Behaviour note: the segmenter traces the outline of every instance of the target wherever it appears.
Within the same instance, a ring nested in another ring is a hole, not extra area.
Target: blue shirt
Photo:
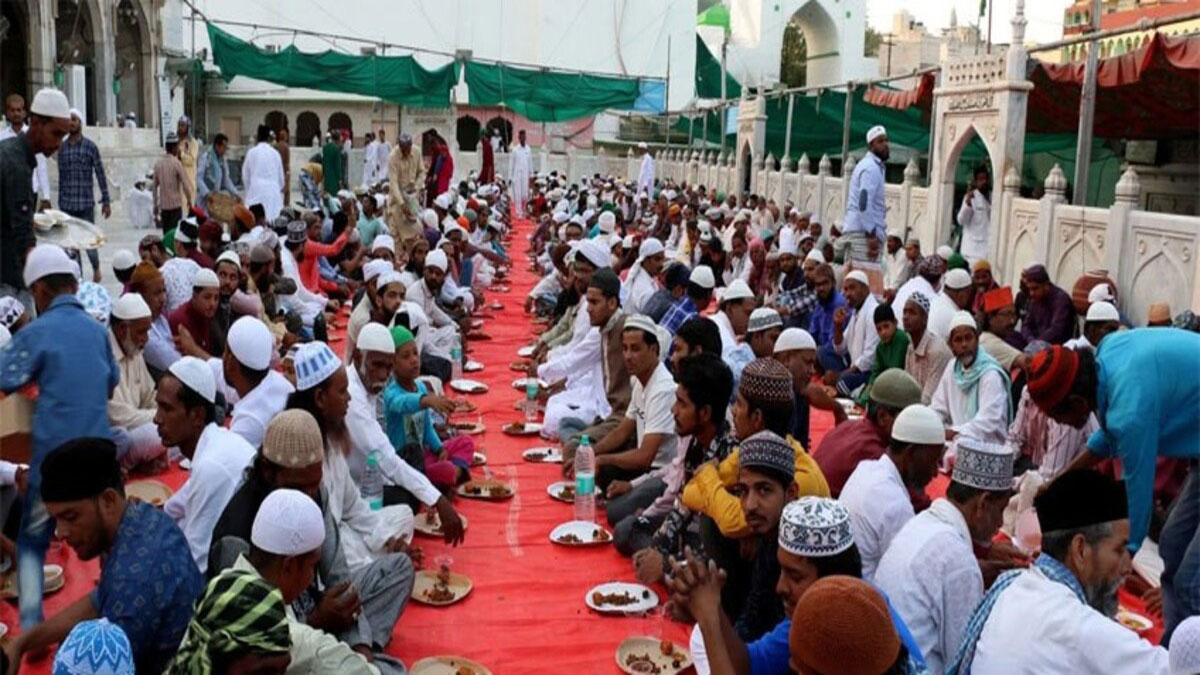
[[[772,630],[757,640],[746,645],[749,657],[751,675],[786,675],[791,673],[788,636],[792,622],[790,618],[786,618]],[[881,594],[887,602],[890,615],[901,641],[909,655],[909,673],[923,673],[926,666],[920,649],[903,620],[892,606],[886,595]]]
[[[1110,334],[1101,340],[1096,356],[1098,373],[1096,415],[1101,427],[1088,439],[1088,450],[1097,455],[1122,459],[1130,522],[1129,548],[1135,552],[1147,535],[1152,508],[1156,458],[1160,456],[1189,459],[1200,458],[1200,359],[1200,334],[1173,328],[1142,328]]]
[[[884,162],[872,152],[868,152],[865,158],[855,165],[847,194],[845,216],[842,228],[843,233],[848,234],[858,232],[875,236],[882,242],[886,237],[886,210],[884,168]]]
[[[430,410],[421,407],[420,400],[427,392],[423,382],[415,381],[416,391],[409,391],[401,387],[393,377],[382,393],[387,433],[391,446],[399,452],[409,444],[416,444],[436,454],[443,447],[434,427]]]
[[[160,510],[146,503],[129,501],[126,506],[110,551],[102,564],[99,584],[90,596],[97,613],[122,628],[129,640],[138,672],[159,673],[175,654],[193,613],[193,603],[204,592],[204,581],[192,557],[186,538],[170,517]]]
[[[671,306],[663,316],[661,323],[670,333],[673,336],[684,323],[698,315],[698,310],[695,304],[688,295],[684,295]]]
[[[845,298],[836,288],[831,299],[826,303],[817,302],[812,308],[808,331],[812,336],[816,344],[820,347],[832,343],[833,327],[833,316],[837,308],[846,306]]]
[[[43,314],[17,332],[10,343],[0,350],[0,390],[11,393],[30,383],[38,385],[38,395],[33,418],[30,490],[37,490],[40,485],[40,464],[47,454],[66,441],[83,437],[111,438],[108,411],[108,399],[119,381],[120,372],[114,360],[109,339],[103,326],[88,314],[74,294],[56,296]]]
[[[77,142],[73,142],[68,139],[63,141],[58,152],[59,182],[59,208],[70,211],[81,211],[94,207],[95,203],[93,181],[93,173],[101,190],[101,201],[104,205],[111,202],[103,164],[97,147],[94,142],[84,136]]]

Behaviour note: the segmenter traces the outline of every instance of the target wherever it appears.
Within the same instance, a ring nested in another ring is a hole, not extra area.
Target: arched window
[[[264,120],[264,124],[278,134],[279,130],[288,129],[290,133],[288,122],[287,114],[277,110],[273,110],[265,115]]]
[[[502,151],[507,151],[514,138],[513,126],[510,120],[497,116],[490,119],[485,126],[487,138],[491,138],[494,134],[495,130],[500,129],[500,143]]]
[[[469,115],[464,115],[457,118],[456,131],[456,138],[460,151],[475,151],[480,139],[481,124],[477,119]]]
[[[299,146],[308,147],[312,145],[315,138],[319,138],[320,134],[320,120],[316,113],[309,111],[303,111],[298,115],[294,143]]]
[[[353,140],[353,133],[352,122],[349,116],[345,113],[340,111],[334,113],[329,116],[327,126],[328,130],[344,130],[349,131]]]

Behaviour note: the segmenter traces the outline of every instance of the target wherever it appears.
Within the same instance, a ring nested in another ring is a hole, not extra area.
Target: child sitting
[[[910,343],[909,335],[903,329],[898,329],[896,318],[890,304],[880,304],[875,308],[874,319],[877,333],[880,339],[876,348],[875,357],[870,377],[859,398],[859,404],[866,406],[870,390],[876,378],[884,371],[891,368],[904,368],[907,349]]]

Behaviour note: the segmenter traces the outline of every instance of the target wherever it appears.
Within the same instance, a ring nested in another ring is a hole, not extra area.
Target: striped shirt
[[[58,155],[59,177],[59,208],[69,211],[79,211],[93,208],[95,204],[93,181],[93,173],[101,191],[101,203],[106,204],[110,203],[109,191],[103,164],[99,151],[94,142],[82,136],[79,141],[73,142],[69,138],[62,143]]]

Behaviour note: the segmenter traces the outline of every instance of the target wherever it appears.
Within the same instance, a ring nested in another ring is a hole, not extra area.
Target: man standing
[[[130,437],[130,447],[125,456],[120,458],[124,467],[129,468],[154,459],[166,451],[154,423],[155,412],[155,385],[143,357],[143,350],[148,341],[151,324],[151,310],[140,294],[130,292],[120,297],[114,305],[110,322],[109,336],[114,359],[120,372],[120,380],[108,403],[109,422],[115,427],[122,428]]]
[[[22,506],[20,532],[17,540],[21,619],[25,631],[42,621],[43,560],[54,528],[40,496],[42,462],[51,451],[68,440],[83,437],[109,438],[110,432],[107,403],[120,377],[104,327],[87,313],[75,295],[77,288],[76,265],[58,246],[42,244],[30,251],[25,263],[24,282],[29,288],[39,317],[20,329],[0,354],[0,391],[10,394],[33,382],[39,390],[33,418],[31,467]]]
[[[16,296],[29,308],[32,304],[22,276],[26,255],[36,244],[32,219],[37,207],[30,177],[37,164],[37,155],[51,156],[56,152],[69,129],[69,105],[63,92],[52,89],[42,89],[34,98],[28,130],[23,134],[17,134],[0,142],[0,296]],[[6,115],[13,106],[10,95]],[[23,116],[23,99],[19,107]],[[8,117],[11,125],[14,118]]]
[[[989,254],[989,234],[991,211],[988,168],[981,163],[974,169],[972,182],[967,190],[958,214],[958,221],[962,231],[960,253],[972,264],[979,260],[987,258]]]
[[[256,145],[247,152],[242,165],[242,180],[247,204],[262,204],[267,222],[273,222],[279,215],[283,206],[282,202],[285,183],[285,173],[280,154],[270,144],[270,129],[264,125],[259,125],[256,136]]]
[[[232,180],[227,159],[225,155],[228,145],[228,137],[222,133],[218,133],[213,139],[213,143],[204,155],[197,181],[197,204],[207,209],[206,197],[211,193],[222,192],[232,195],[237,195],[237,189]]]
[[[153,172],[153,180],[154,212],[164,235],[177,227],[182,217],[185,204],[193,201],[193,194],[184,168],[179,159],[179,147],[178,138],[174,132],[169,132],[166,137],[165,155],[156,162]]]
[[[283,205],[291,204],[290,185],[290,133],[287,127],[285,125],[276,131],[276,140],[273,146],[279,155],[284,172],[284,190]]]
[[[495,178],[495,173],[494,150],[491,142],[485,137],[480,140],[479,145],[480,151],[482,158],[478,178],[479,184],[484,185],[494,182]]]
[[[180,117],[177,123],[177,136],[179,140],[179,158],[190,186],[189,199],[187,205],[188,209],[194,204],[193,198],[196,193],[197,163],[200,156],[199,142],[190,134],[190,119],[185,115]]]
[[[1012,415],[1010,378],[1007,372],[985,351],[979,347],[978,332],[969,313],[960,310],[955,316],[950,326],[949,344],[954,357],[943,373],[929,406],[938,413],[947,425],[946,440],[951,441],[960,436],[990,443],[1004,443],[1007,438],[1007,431]]]
[[[6,98],[5,117],[7,124],[0,132],[0,141],[25,133],[30,128],[26,122],[25,101],[21,95],[13,93]],[[51,207],[49,196],[49,183],[46,159],[47,155],[39,152],[36,156],[36,169],[32,177],[32,188],[38,198],[37,210],[44,210]]]
[[[957,651],[972,613],[983,595],[984,583],[979,563],[974,555],[973,541],[991,541],[1001,523],[1003,511],[1013,492],[1012,468],[1014,459],[1004,446],[964,440],[960,445],[945,498],[936,499],[929,509],[910,519],[896,534],[877,567],[875,581],[891,601],[913,635],[920,648],[931,673],[942,673]]]
[[[645,142],[638,142],[638,148],[642,155],[642,160],[636,187],[636,191],[639,193],[653,194],[655,181],[655,162]]]
[[[421,155],[412,153],[413,139],[409,134],[404,133],[399,136],[397,147],[391,151],[388,162],[388,188],[389,196],[386,213],[386,220],[396,242],[400,245],[422,233],[418,221],[418,194],[424,184],[425,167]]]
[[[904,370],[916,380],[921,390],[921,403],[928,405],[952,356],[945,340],[929,331],[927,325],[930,308],[930,300],[923,292],[913,291],[904,304],[902,320],[904,330],[909,334],[910,340],[906,353]]]
[[[866,138],[869,153],[855,165],[850,181],[840,244],[845,260],[868,260],[867,247],[867,237],[874,237],[884,242],[886,230],[885,220],[886,210],[885,194],[884,163],[889,158],[889,142],[885,128],[877,125],[868,130]],[[850,253],[844,252],[847,248],[851,249]]]
[[[128,638],[137,672],[160,673],[174,656],[192,614],[193,602],[203,593],[204,581],[190,555],[183,535],[167,515],[148,503],[127,500],[112,441],[105,438],[84,437],[61,445],[45,459],[45,477],[37,495],[57,524],[57,531],[83,561],[102,558],[99,580],[95,590],[72,603],[46,622],[30,626],[4,650],[10,659],[10,672],[16,672],[24,654],[35,654],[64,639],[78,622],[102,617],[119,626]],[[41,565],[35,569],[40,592]]]
[[[1184,330],[1138,329],[1108,335],[1097,353],[1078,352],[1058,346],[1038,353],[1030,362],[1028,390],[1035,403],[1055,421],[1083,429],[1093,411],[1101,426],[1088,440],[1088,449],[1069,468],[1086,468],[1107,457],[1120,458],[1125,480],[1130,521],[1129,550],[1136,553],[1149,531],[1157,457],[1173,457],[1189,461],[1192,467],[1158,541],[1163,562],[1162,585],[1165,626],[1164,643],[1169,643],[1174,628],[1186,617],[1200,613],[1198,604],[1200,577],[1194,573],[1200,553],[1200,472],[1196,465],[1200,453],[1200,381],[1193,375],[1200,371],[1200,335]]]
[[[323,174],[323,188],[325,193],[330,196],[335,195],[341,188],[343,173],[342,155],[343,151],[336,132],[332,130],[327,136],[325,144],[322,146],[321,159]]]
[[[970,619],[960,648],[945,672],[949,675],[1070,672],[1079,673],[1154,673],[1165,675],[1169,670],[1167,650],[1151,644],[1114,620],[1118,604],[1117,591],[1131,569],[1128,547],[1130,526],[1124,485],[1092,470],[1076,470],[1059,477],[1034,501],[1042,530],[1041,553],[1030,568],[1005,574],[995,582]]]
[[[513,202],[519,217],[526,217],[526,204],[529,194],[529,183],[532,173],[532,161],[531,150],[526,142],[526,132],[523,128],[518,134],[518,143],[510,149],[510,161],[508,174],[513,196]]]
[[[83,123],[79,110],[71,109],[70,114],[69,135],[60,148],[58,161],[59,171],[59,207],[67,214],[95,224],[95,201],[93,185],[93,173],[100,188],[102,212],[106,219],[111,216],[110,198],[103,164],[96,144],[82,134]],[[87,255],[93,270],[93,281],[98,283],[102,280],[98,249],[87,249]]]
[[[893,417],[889,411],[886,452],[873,459],[865,459],[851,472],[838,500],[850,510],[852,529],[861,554],[863,579],[872,580],[879,562],[904,524],[915,515],[913,495],[923,495],[926,486],[936,476],[944,447],[944,436],[940,419],[931,409],[919,404],[912,404]]]
[[[157,405],[153,419],[163,443],[177,448],[190,463],[187,480],[164,505],[164,510],[185,534],[193,560],[202,574],[206,571],[213,529],[217,520],[240,483],[245,469],[254,459],[255,449],[239,436],[216,422],[216,384],[211,367],[200,359],[185,357],[174,363],[160,380],[155,400]]]

